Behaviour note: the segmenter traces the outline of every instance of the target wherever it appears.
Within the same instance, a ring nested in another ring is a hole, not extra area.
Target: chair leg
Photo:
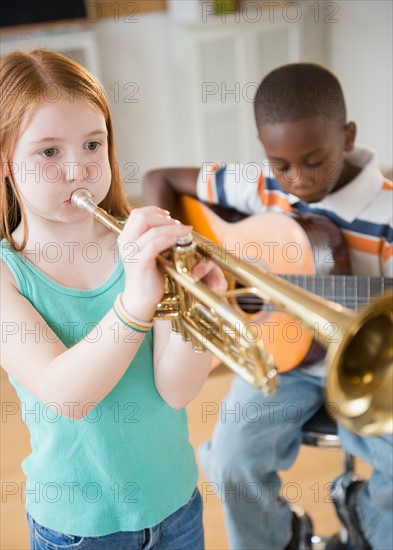
[[[328,539],[326,543],[325,550],[341,550],[347,548],[348,540],[348,532],[346,528],[339,518],[339,529],[337,533]],[[355,457],[352,455],[344,451],[343,454],[343,458],[344,474],[354,474],[355,468]]]
[[[344,473],[355,473],[355,457],[351,454],[345,451],[344,452]],[[341,543],[346,546],[348,542],[348,531],[340,519],[339,533],[338,531],[338,538]]]
[[[352,455],[346,452],[344,452],[344,472],[347,473],[354,473],[355,469],[355,457]]]

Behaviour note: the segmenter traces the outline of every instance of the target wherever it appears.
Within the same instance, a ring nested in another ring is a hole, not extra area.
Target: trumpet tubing
[[[267,353],[255,329],[248,319],[228,303],[227,299],[240,294],[253,294],[299,321],[308,330],[317,323],[319,330],[314,336],[328,351],[327,359],[329,364],[326,395],[327,401],[337,403],[337,418],[349,429],[363,435],[375,435],[393,432],[392,396],[393,380],[393,292],[387,292],[357,313],[314,295],[261,268],[246,262],[225,251],[218,245],[191,231],[189,239],[184,239],[174,247],[158,256],[157,261],[166,276],[164,296],[157,307],[155,318],[172,320],[172,329],[181,333],[184,340],[190,340],[196,352],[208,349],[230,368],[254,386],[259,388],[267,395],[273,394],[277,387],[277,378],[272,359]],[[196,260],[196,253],[213,261],[244,287],[239,290],[227,292],[219,298],[204,284],[192,275],[191,270]],[[119,234],[122,230],[122,224],[93,203],[91,191],[80,189],[72,193],[71,200],[74,207],[86,210],[109,229]],[[336,341],[330,342],[332,324],[336,330]]]
[[[154,318],[170,320],[174,331],[180,333],[185,341],[191,341],[194,350],[198,352],[207,349],[215,355],[227,366],[251,385],[262,390],[265,395],[271,395],[276,391],[277,385],[276,371],[271,357],[267,355],[262,342],[246,317],[236,310],[222,297],[216,296],[209,287],[192,275],[191,270],[196,260],[200,245],[193,239],[197,235],[193,233],[179,240],[176,246],[157,257],[157,262],[165,274],[165,289],[163,297],[157,306]],[[72,193],[71,200],[73,207],[88,211],[98,221],[119,235],[124,225],[95,204],[92,199],[92,193],[85,189],[78,189]]]

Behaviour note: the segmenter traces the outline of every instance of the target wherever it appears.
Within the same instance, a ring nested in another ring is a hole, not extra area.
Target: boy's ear
[[[347,153],[348,152],[352,151],[354,147],[356,135],[357,130],[356,125],[354,122],[350,121],[350,122],[346,123],[344,127],[344,149]]]

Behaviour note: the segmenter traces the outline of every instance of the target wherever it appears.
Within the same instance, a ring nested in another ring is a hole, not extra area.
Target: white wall
[[[393,52],[392,35],[392,0],[372,1],[352,0],[339,2],[338,23],[330,26],[327,43],[327,62],[340,79],[346,96],[349,118],[355,121],[358,127],[358,143],[373,147],[379,152],[381,168],[392,170],[393,133],[392,126],[393,115],[392,110],[393,98],[392,82]]]
[[[139,102],[135,104],[117,103],[112,102],[115,121],[120,165],[126,178],[131,176],[133,165],[127,163],[137,162],[139,172],[135,176],[136,181],[127,185],[130,196],[140,195],[140,177],[149,168],[174,164],[185,164],[189,161],[185,152],[184,139],[194,129],[186,128],[179,140],[179,127],[184,121],[179,118],[177,98],[185,87],[184,79],[173,73],[173,43],[170,49],[172,18],[167,14],[155,14],[139,15],[137,24],[116,23],[108,19],[94,25],[98,38],[104,84],[113,98],[110,87],[119,82],[120,89],[128,82],[136,82],[140,87],[137,97]],[[392,169],[392,2],[388,0],[347,0],[338,2],[320,2],[319,18],[326,20],[321,38],[325,47],[324,61],[339,77],[342,82],[347,102],[349,117],[358,123],[358,143],[371,146],[379,152],[381,167],[387,170]],[[335,5],[335,13],[331,17],[332,10],[325,7]],[[307,59],[312,61],[312,51]],[[305,11],[305,3],[299,2]],[[181,49],[184,45],[179,43],[177,47]]]
[[[183,53],[184,43],[178,42],[173,30],[174,21],[169,13],[136,14],[128,20],[111,18],[98,20],[88,27],[96,32],[101,69],[101,79],[107,91],[112,105],[119,162],[131,198],[141,196],[141,176],[148,169],[164,165],[187,164],[192,156],[188,155],[193,128],[187,124],[187,101],[179,101],[186,88],[186,76],[174,68]],[[306,60],[321,60],[321,44],[324,49],[323,59],[341,79],[347,100],[349,117],[358,123],[358,142],[379,150],[381,166],[386,169],[392,169],[392,0],[347,0],[338,2],[320,2],[319,18],[326,21],[322,27],[319,44],[311,42],[306,46]],[[298,0],[297,4],[302,7],[304,13],[317,3]],[[329,5],[335,8],[335,16],[329,16]],[[216,32],[226,28],[224,23],[216,26]],[[309,34],[315,39],[315,30]]]
[[[101,79],[110,99],[115,128],[118,159],[130,196],[140,194],[140,185],[141,175],[149,168],[163,165],[169,162],[179,162],[174,153],[175,135],[174,137],[172,87],[178,84],[171,82],[167,46],[167,22],[168,16],[163,13],[137,15],[135,23],[116,22],[109,18],[95,24],[101,61]]]

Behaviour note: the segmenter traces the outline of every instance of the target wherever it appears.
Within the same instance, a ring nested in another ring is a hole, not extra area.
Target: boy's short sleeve
[[[197,196],[199,200],[213,204],[219,204],[225,207],[231,207],[248,214],[253,214],[266,211],[266,205],[263,204],[261,198],[265,190],[265,179],[260,165],[256,163],[241,164],[237,163],[230,164],[204,163],[199,173],[197,181]]]

